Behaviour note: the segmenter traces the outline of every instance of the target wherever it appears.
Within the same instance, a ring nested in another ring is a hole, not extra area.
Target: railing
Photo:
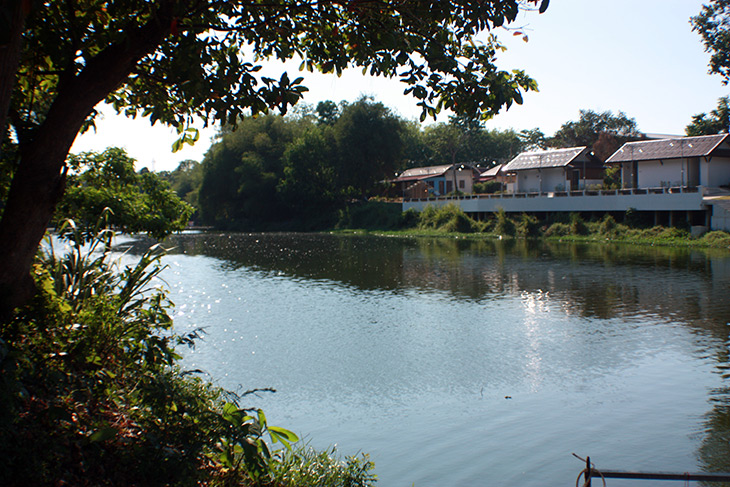
[[[592,196],[613,196],[636,195],[654,195],[688,193],[696,193],[700,192],[701,188],[697,186],[679,186],[675,187],[639,188],[590,190],[588,189],[567,191],[539,192],[500,193],[490,194],[477,194],[453,196],[432,196],[425,198],[404,198],[404,200],[409,202],[430,201],[485,199],[526,198],[534,198],[541,197],[554,198]]]
[[[697,473],[685,472],[650,472],[630,471],[608,470],[598,470],[591,462],[589,456],[585,460],[586,468],[580,472],[576,484],[577,486],[582,476],[584,480],[582,487],[592,487],[592,478],[601,478],[604,486],[606,485],[605,478],[641,480],[671,480],[688,482],[692,481],[713,482],[725,482],[730,481],[730,473],[709,473],[701,472]],[[572,454],[578,459],[583,460],[579,455]]]

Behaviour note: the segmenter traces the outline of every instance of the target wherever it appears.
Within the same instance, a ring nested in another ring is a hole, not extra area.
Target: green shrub
[[[716,231],[718,230],[709,232],[702,236],[701,241],[704,243],[713,247],[730,247],[730,233],[723,231]]]
[[[495,181],[489,181],[482,183],[475,183],[473,187],[473,192],[480,194],[491,194],[496,193],[502,191],[502,183]]]
[[[599,233],[606,236],[615,234],[617,228],[617,224],[615,220],[611,215],[607,213],[600,222],[598,230]]]
[[[506,214],[503,208],[500,208],[495,215],[495,219],[494,232],[501,236],[514,236],[516,233],[516,228],[514,223]]]
[[[526,213],[522,213],[521,217],[519,221],[516,225],[516,232],[519,237],[526,238],[534,238],[539,237],[540,233],[540,226],[537,218]]]
[[[400,228],[413,228],[417,226],[419,221],[420,216],[418,211],[412,208],[411,208],[401,213],[400,224]]]
[[[588,235],[589,231],[588,227],[578,213],[571,213],[570,218],[570,232],[572,235],[581,236]]]
[[[545,237],[562,237],[567,236],[571,234],[570,226],[566,223],[556,222],[549,226],[546,230],[544,234]]]
[[[464,212],[460,212],[452,215],[450,219],[445,224],[440,227],[440,230],[452,233],[472,233],[478,230],[476,222],[469,217]]]
[[[336,228],[364,229],[373,230],[390,230],[397,229],[402,227],[402,213],[400,204],[377,201],[350,203],[343,209],[339,210],[339,216]]]
[[[676,240],[680,239],[684,240],[688,240],[690,235],[688,230],[675,227],[654,226],[646,229],[640,230],[638,237],[649,240]]]
[[[429,229],[449,232],[470,233],[478,230],[476,222],[466,215],[458,205],[453,204],[449,204],[439,207],[435,207],[431,205],[426,206],[420,213],[418,227],[422,229]]]
[[[653,215],[649,212],[642,212],[638,211],[634,208],[628,208],[625,213],[625,224],[630,227],[635,228],[643,228],[650,227],[654,224]]]
[[[375,485],[376,476],[370,472],[374,466],[367,455],[346,457],[344,461],[338,459],[335,448],[319,452],[303,446],[284,451],[280,461],[275,464],[272,477],[274,485],[285,487],[313,486],[322,487],[366,487]]]

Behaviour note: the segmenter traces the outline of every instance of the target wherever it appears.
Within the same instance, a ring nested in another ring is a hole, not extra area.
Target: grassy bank
[[[722,231],[711,231],[697,238],[691,236],[689,228],[650,226],[643,225],[628,213],[625,223],[619,223],[609,214],[598,220],[585,221],[577,213],[561,215],[549,221],[539,221],[536,217],[526,214],[511,217],[503,211],[496,213],[490,218],[480,221],[474,220],[454,204],[438,207],[428,206],[421,213],[411,210],[402,213],[394,206],[387,207],[387,218],[378,220],[386,210],[382,207],[372,211],[366,204],[357,209],[360,213],[359,220],[349,221],[335,230],[342,233],[366,233],[395,236],[464,237],[473,238],[519,238],[587,242],[619,242],[643,245],[659,245],[713,248],[730,248],[730,233]],[[358,226],[358,222],[367,222],[367,225]]]

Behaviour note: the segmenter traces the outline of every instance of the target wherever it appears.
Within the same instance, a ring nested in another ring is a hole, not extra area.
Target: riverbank
[[[698,237],[693,237],[689,228],[650,226],[628,211],[623,222],[617,222],[610,214],[596,221],[585,221],[576,213],[541,222],[534,216],[523,214],[516,218],[510,217],[502,211],[485,220],[475,220],[454,205],[439,208],[428,207],[420,213],[412,210],[400,213],[397,218],[392,210],[383,218],[384,211],[382,207],[373,207],[373,214],[377,216],[361,217],[356,221],[350,221],[350,227],[342,226],[331,230],[336,233],[347,234],[367,234],[396,237],[434,237],[484,239],[508,239],[515,238],[594,243],[622,243],[638,245],[655,245],[730,249],[730,233],[722,231],[710,231]],[[369,211],[364,207],[361,212],[366,215]],[[358,222],[367,224],[358,228]]]

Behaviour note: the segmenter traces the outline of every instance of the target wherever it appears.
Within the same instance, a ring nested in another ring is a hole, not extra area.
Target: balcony
[[[704,210],[703,195],[706,188],[694,186],[679,187],[637,188],[624,189],[560,191],[537,193],[518,193],[478,194],[449,197],[445,196],[403,200],[403,210],[413,208],[419,211],[429,204],[439,206],[451,203],[458,204],[466,212],[493,212],[501,208],[508,212],[610,211],[624,211],[629,208],[641,211],[691,211]]]

